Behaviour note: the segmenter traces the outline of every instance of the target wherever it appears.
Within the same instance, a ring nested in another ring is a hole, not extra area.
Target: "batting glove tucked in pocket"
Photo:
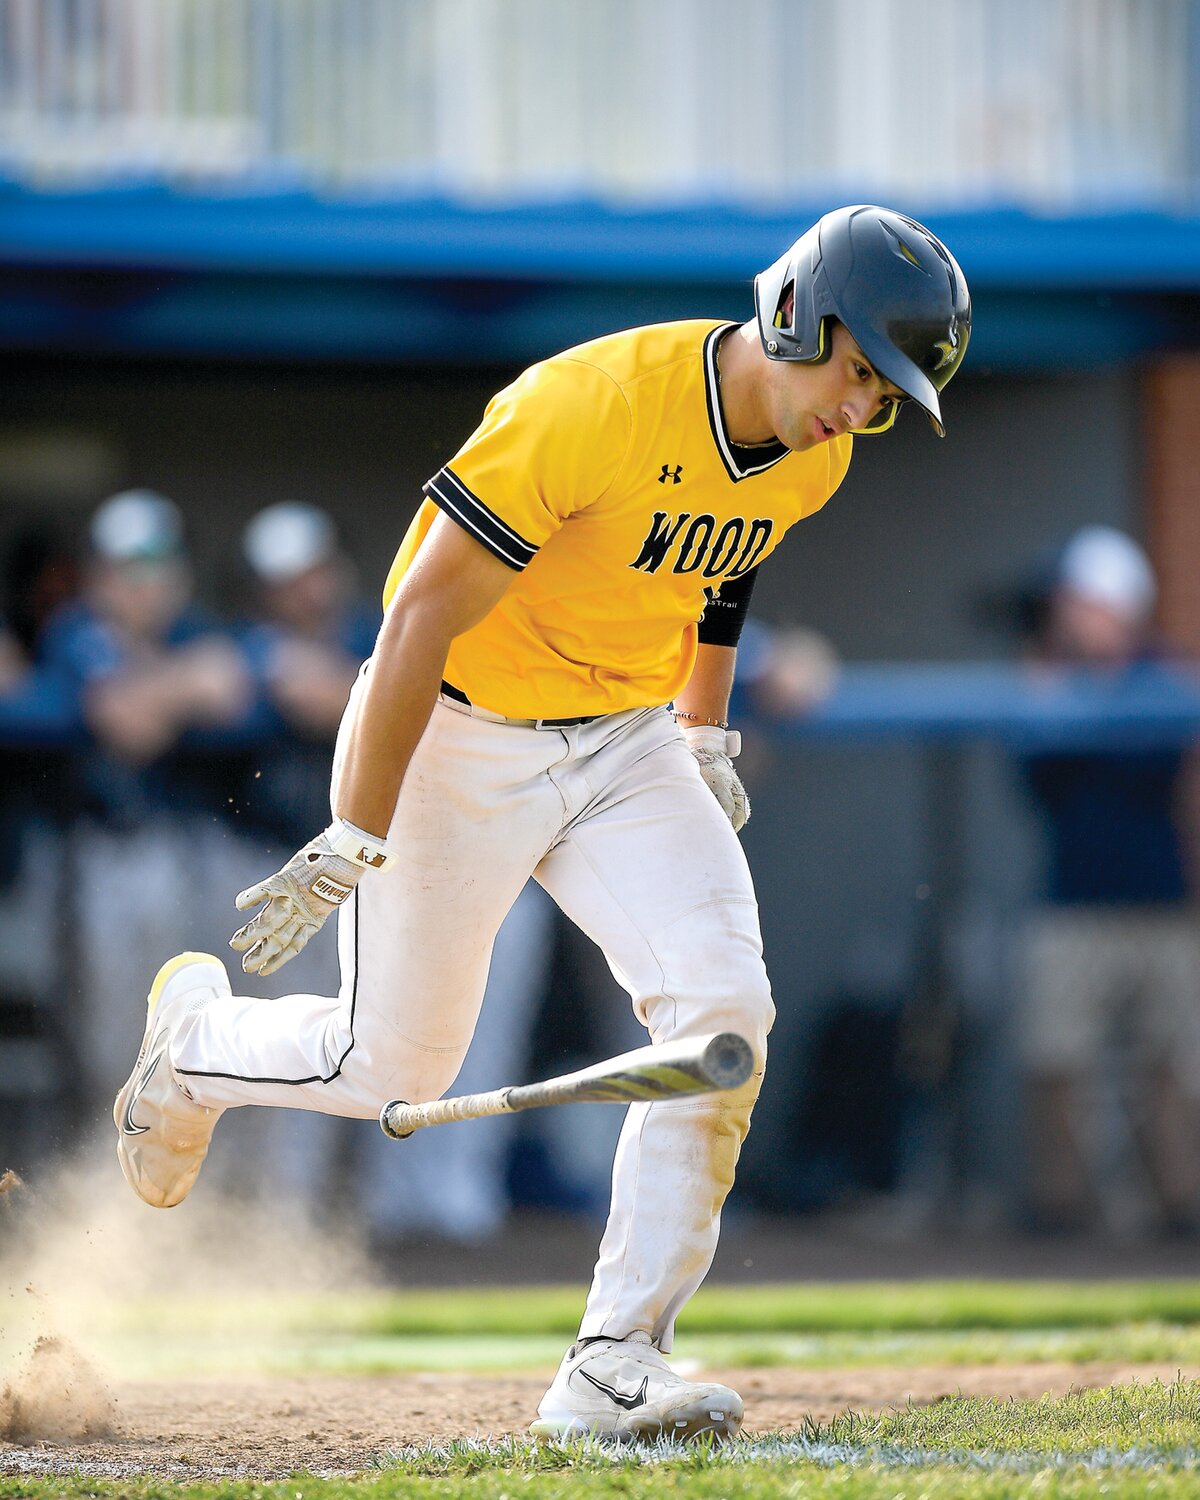
[[[741,735],[736,731],[727,731],[714,725],[682,728],[683,736],[697,762],[703,779],[730,820],[735,831],[739,831],[749,819],[751,811],[749,798],[731,760],[741,751]]]
[[[351,894],[366,869],[388,869],[395,859],[385,844],[341,819],[335,819],[328,828],[307,844],[275,874],[237,894],[235,905],[243,912],[265,901],[267,905],[229,939],[231,948],[243,954],[242,967],[245,972],[269,975],[301,951],[328,918]]]

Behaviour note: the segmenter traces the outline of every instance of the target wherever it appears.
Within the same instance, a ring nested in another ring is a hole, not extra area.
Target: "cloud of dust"
[[[45,1175],[25,1182],[14,1171],[0,1174],[0,1381],[0,1437],[18,1441],[102,1435],[115,1429],[116,1419],[104,1377],[111,1369],[114,1340],[131,1327],[151,1338],[187,1337],[204,1307],[246,1298],[247,1308],[287,1298],[366,1287],[373,1283],[367,1254],[352,1228],[331,1233],[277,1203],[247,1202],[202,1181],[182,1205],[163,1212],[140,1203],[125,1182],[108,1152],[46,1170]],[[186,1328],[173,1324],[173,1306],[185,1309]],[[239,1335],[253,1335],[254,1329],[239,1326]]]
[[[95,1441],[116,1436],[119,1432],[115,1403],[106,1386],[89,1362],[68,1341],[43,1336],[37,1339],[24,1369],[0,1390],[0,1439],[26,1445],[38,1442]]]

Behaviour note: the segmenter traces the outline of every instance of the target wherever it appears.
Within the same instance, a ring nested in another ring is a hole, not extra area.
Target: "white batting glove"
[[[740,831],[751,816],[750,800],[732,762],[732,758],[741,752],[741,735],[736,731],[727,731],[714,725],[682,727],[682,734],[698,764],[702,777],[736,831]]]
[[[308,843],[277,873],[237,894],[235,905],[244,911],[266,901],[266,906],[232,936],[229,946],[242,954],[242,968],[246,973],[270,974],[299,953],[332,912],[348,898],[367,869],[386,870],[394,861],[394,856],[384,843],[337,817],[326,830]]]

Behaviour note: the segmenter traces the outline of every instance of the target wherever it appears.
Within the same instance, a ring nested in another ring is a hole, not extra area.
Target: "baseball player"
[[[654,1043],[730,1029],[748,1038],[758,1063],[751,1082],[735,1093],[630,1107],[615,1155],[611,1210],[579,1333],[538,1408],[537,1435],[733,1435],[744,1404],[728,1387],[684,1379],[667,1364],[676,1316],[706,1275],[761,1077],[773,1012],[751,879],[736,834],[750,814],[725,716],[737,640],[758,569],[792,524],[822,508],[846,475],[854,433],[885,431],[908,400],[942,433],[939,393],[961,364],[970,331],[970,297],[956,260],[926,228],[900,213],[864,205],[828,213],[755,281],[756,316],[744,324],[688,320],[605,336],[532,366],[491,401],[474,435],[430,481],[386,582],[384,624],[347,704],[333,763],[332,822],[278,872],[236,897],[239,909],[260,908],[231,940],[249,974],[269,974],[296,953],[336,909],[342,993],[273,1001],[233,995],[222,962],[203,953],[176,956],[154,978],[140,1056],[114,1107],[120,1165],[147,1204],[173,1206],[192,1188],[222,1110],[248,1104],[290,1106],[373,1120],[385,1099],[432,1100],[451,1086],[474,1030],[495,931],[530,873],[602,949]]]

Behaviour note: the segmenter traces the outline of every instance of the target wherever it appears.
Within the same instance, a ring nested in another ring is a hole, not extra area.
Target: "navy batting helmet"
[[[970,335],[972,305],[963,273],[951,253],[927,228],[901,213],[864,204],[828,212],[754,282],[758,326],[766,355],[771,359],[819,362],[828,357],[827,319],[835,318],[845,325],[875,370],[925,410],[938,436],[944,436],[938,395],[960,366]],[[893,422],[898,405],[892,402],[864,431],[883,431]],[[785,320],[789,290],[793,291],[790,326]]]

